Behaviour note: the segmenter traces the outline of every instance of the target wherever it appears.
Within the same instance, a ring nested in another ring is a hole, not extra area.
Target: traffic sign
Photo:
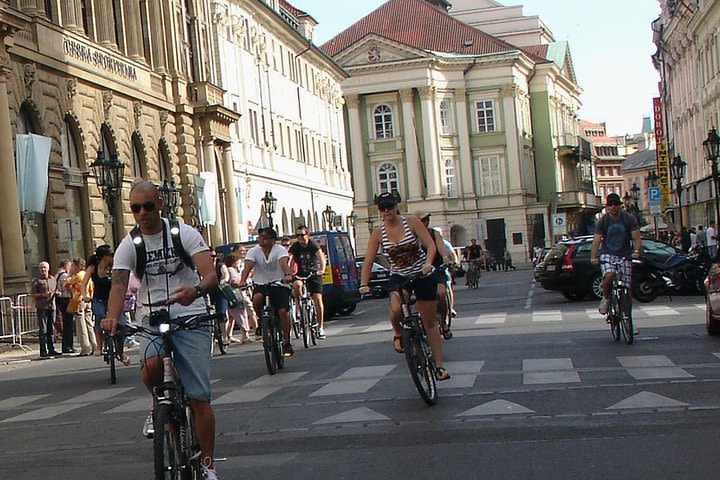
[[[649,204],[652,205],[660,205],[661,203],[661,191],[660,187],[649,187],[648,190],[648,194]]]
[[[552,214],[553,230],[554,235],[562,235],[566,234],[567,230],[566,225],[566,214],[564,213]]]

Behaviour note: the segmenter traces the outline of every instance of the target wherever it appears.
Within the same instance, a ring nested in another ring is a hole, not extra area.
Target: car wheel
[[[706,297],[706,327],[708,335],[713,336],[720,335],[720,321],[712,314],[711,309],[709,302]]]
[[[654,279],[648,276],[636,282],[633,282],[632,288],[632,292],[635,299],[642,303],[649,303],[656,299],[659,293],[658,289],[654,285]]]
[[[602,290],[602,284],[603,278],[601,274],[596,274],[593,278],[590,285],[590,297],[594,300],[598,300],[602,299],[603,295]]]
[[[570,291],[568,290],[564,290],[560,293],[567,299],[571,301],[582,301],[585,296],[585,294],[581,292]]]

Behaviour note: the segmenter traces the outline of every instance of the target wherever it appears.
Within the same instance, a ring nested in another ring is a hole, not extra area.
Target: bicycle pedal
[[[214,463],[221,462],[226,462],[228,460],[227,457],[213,457],[213,461]]]

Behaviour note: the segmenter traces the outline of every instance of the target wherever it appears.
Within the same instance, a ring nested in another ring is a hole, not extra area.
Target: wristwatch
[[[196,294],[196,298],[200,298],[203,294],[203,291],[199,284],[195,286]]]

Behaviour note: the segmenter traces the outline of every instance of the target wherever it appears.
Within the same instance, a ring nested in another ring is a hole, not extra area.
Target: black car
[[[602,279],[600,267],[592,264],[590,258],[593,236],[583,236],[560,242],[553,246],[546,256],[539,274],[539,281],[544,289],[554,291],[559,291],[569,300],[581,300],[588,296],[593,299],[599,300],[602,295]],[[679,251],[670,245],[653,239],[642,238],[642,245],[641,258],[660,264]]]
[[[372,295],[376,297],[386,297],[389,293],[387,285],[388,285],[390,274],[389,269],[382,265],[381,262],[386,259],[380,254],[378,254],[372,268],[369,285]],[[359,272],[364,261],[364,257],[356,257],[356,264]]]

